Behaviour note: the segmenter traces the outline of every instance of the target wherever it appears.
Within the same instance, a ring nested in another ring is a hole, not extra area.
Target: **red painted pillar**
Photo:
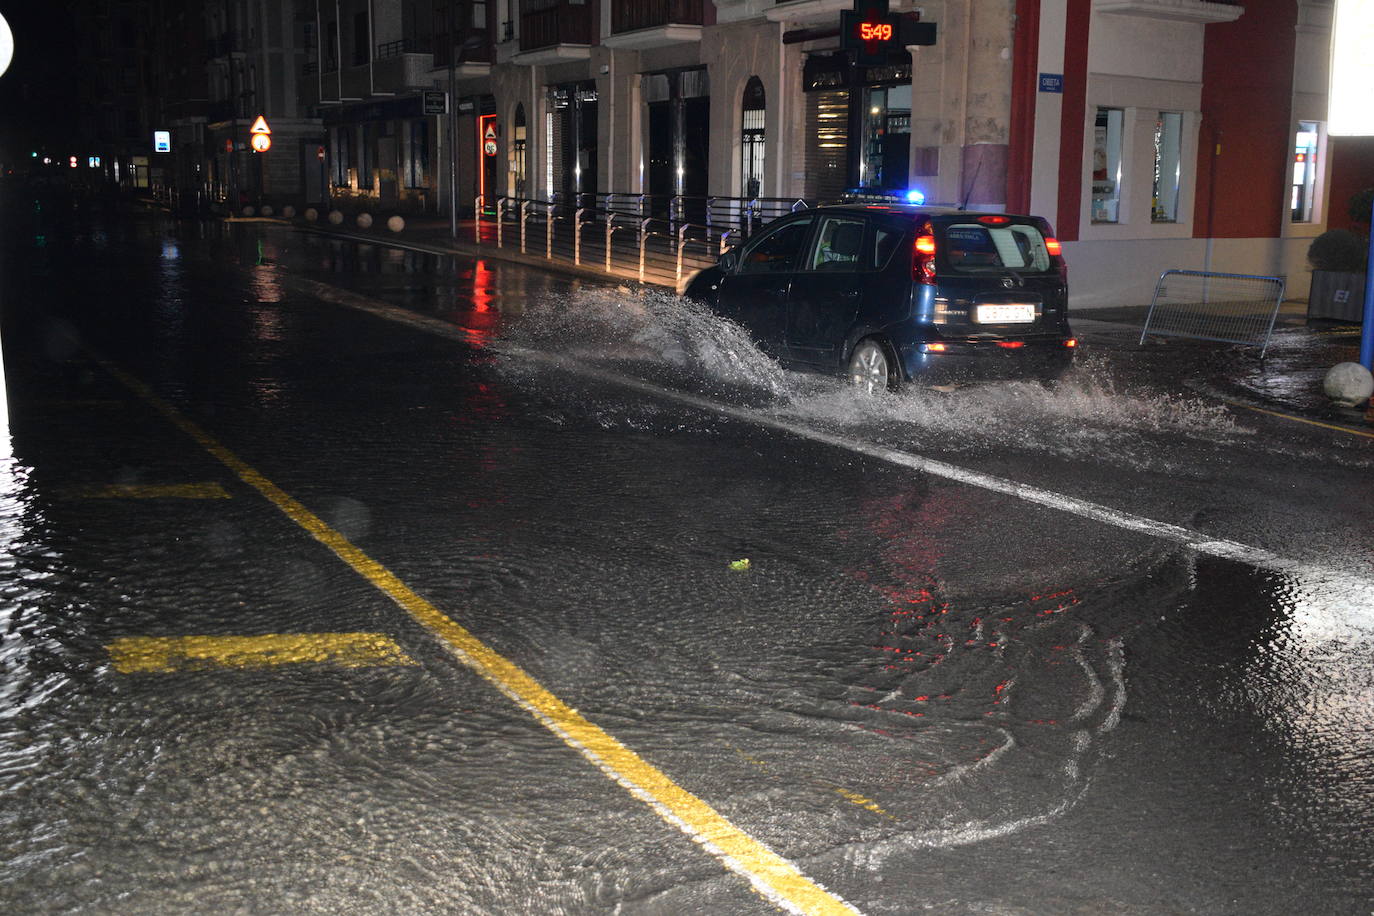
[[[1041,0],[1017,0],[1013,41],[1013,67],[1006,198],[1008,212],[1025,213],[1030,209],[1032,168],[1034,151],[1035,119],[1038,84],[1038,58],[1040,11]]]
[[[1055,221],[1055,229],[1061,241],[1075,241],[1079,238],[1081,206],[1083,187],[1083,156],[1087,97],[1088,43],[1091,14],[1091,0],[1068,0],[1067,7],[1064,62],[1064,87],[1062,105],[1058,200],[1058,210]]]

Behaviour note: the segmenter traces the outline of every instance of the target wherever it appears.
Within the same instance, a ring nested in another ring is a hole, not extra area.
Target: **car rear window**
[[[1050,270],[1052,262],[1042,234],[1034,224],[1015,224],[992,226],[973,223],[955,223],[946,227],[944,233],[944,246],[947,262],[953,271],[970,273],[1002,271],[1006,269],[1041,272]]]

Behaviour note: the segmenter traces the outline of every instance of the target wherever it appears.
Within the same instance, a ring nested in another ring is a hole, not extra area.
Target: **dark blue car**
[[[844,375],[869,392],[893,389],[915,380],[934,384],[1000,378],[1056,379],[1071,364],[1077,345],[1067,318],[1067,276],[1061,249],[1046,221],[1032,217],[910,205],[857,203],[821,207],[780,218],[691,280],[683,293],[745,327],[763,349],[790,367]]]

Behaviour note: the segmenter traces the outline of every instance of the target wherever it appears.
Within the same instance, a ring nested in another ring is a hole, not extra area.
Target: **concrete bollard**
[[[261,209],[261,216],[266,217],[272,217],[274,214],[274,208],[270,205],[264,205]]]
[[[328,221],[333,225],[337,226],[342,224],[344,220],[344,216],[342,212],[338,210],[332,210],[328,215]]]
[[[319,217],[319,213],[317,209],[313,207],[310,207],[305,210],[304,215],[305,220],[311,222],[317,221]]]
[[[255,208],[251,205],[243,207],[241,212],[244,217],[251,217],[255,216],[256,212]]]
[[[1323,386],[1324,392],[1338,407],[1361,407],[1374,393],[1374,375],[1359,362],[1344,362],[1336,365],[1329,370],[1325,377]]]
[[[394,215],[387,220],[387,228],[394,233],[398,233],[404,230],[405,226],[405,221],[400,215]]]
[[[358,227],[365,230],[370,228],[374,220],[370,214],[364,212],[359,214],[356,218],[356,223]]]
[[[295,207],[291,205],[287,205],[283,207],[281,215],[285,219],[293,219],[296,215]]]

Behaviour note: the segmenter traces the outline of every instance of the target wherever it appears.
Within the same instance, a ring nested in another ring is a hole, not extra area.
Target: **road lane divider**
[[[230,499],[232,495],[218,482],[167,484],[119,484],[68,487],[60,490],[62,497],[70,499],[186,499],[195,500],[218,499]]]
[[[285,665],[324,664],[343,667],[413,666],[418,664],[386,633],[323,633],[269,634],[253,636],[224,636],[208,635],[165,637],[129,637],[117,639],[106,646],[116,671],[122,674],[167,673],[225,668],[254,669]]]
[[[451,655],[524,710],[619,785],[715,857],[723,866],[746,880],[759,895],[787,912],[820,916],[859,913],[856,908],[803,873],[795,864],[779,855],[611,735],[553,694],[515,663],[501,655],[408,586],[404,582],[162,398],[140,380],[100,357],[92,356],[104,369],[128,388],[374,586],[432,634]]]

